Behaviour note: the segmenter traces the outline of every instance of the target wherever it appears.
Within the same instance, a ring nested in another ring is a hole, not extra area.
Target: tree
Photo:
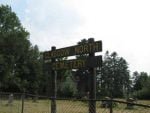
[[[21,24],[18,18],[14,12],[12,12],[11,8],[8,6],[1,5],[0,8],[0,44],[1,48],[0,53],[2,61],[2,64],[4,69],[1,75],[2,77],[1,82],[3,82],[4,88],[13,87],[18,87],[19,85],[20,78],[18,77],[19,75],[18,69],[24,62],[24,57],[27,51],[30,46],[30,43],[27,38],[28,38],[29,34],[21,25]]]
[[[135,72],[133,73],[134,81],[134,90],[139,91],[137,90],[141,90],[144,86],[148,78],[148,74],[144,72],[138,73],[139,72]]]
[[[67,72],[66,70],[64,77],[65,75],[65,79],[63,83],[62,81],[60,88],[59,95],[67,97],[71,97],[75,96],[77,92],[77,88],[75,83],[72,78],[72,73],[69,69]]]
[[[150,78],[146,72],[142,72],[138,73],[137,71],[133,73],[133,80],[134,78],[133,83],[133,96],[137,97],[135,98],[146,99],[150,99],[150,95],[149,97],[150,93],[150,88],[149,90],[150,85]]]
[[[129,74],[128,65],[126,61],[122,57],[118,57],[117,53],[115,52],[111,53],[110,55],[108,51],[107,51],[104,57],[103,66],[102,66],[101,83],[101,93],[102,91],[103,95],[107,96],[116,97],[122,97],[125,89],[126,90],[127,90],[129,86],[128,87],[129,81]]]
[[[37,46],[33,47],[30,42],[29,39],[29,32],[25,30],[25,29],[21,24],[19,19],[16,15],[12,10],[11,7],[2,5],[0,7],[0,54],[0,63],[2,67],[1,71],[0,72],[1,77],[0,81],[1,85],[0,88],[4,91],[15,91],[13,92],[19,91],[23,91],[28,88],[34,87],[34,89],[37,89],[38,85],[36,84],[39,84],[37,79],[38,77],[41,73],[41,67],[39,55],[39,51]],[[36,83],[35,81],[36,79]]]
[[[27,72],[25,76],[27,77],[24,79],[28,81],[28,87],[27,85],[28,91],[31,93],[35,93],[35,95],[38,91],[40,86],[40,84],[43,84],[41,83],[45,81],[42,81],[43,69],[42,65],[42,61],[40,57],[40,53],[37,46],[33,46],[35,47],[30,47],[29,54],[28,52],[27,64],[25,65],[28,71]]]

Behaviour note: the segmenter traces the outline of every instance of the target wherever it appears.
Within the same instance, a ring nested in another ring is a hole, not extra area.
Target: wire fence
[[[105,100],[97,99],[92,101],[96,101],[96,113],[150,113],[150,107],[149,105],[145,105],[141,104],[128,102],[116,100]],[[91,100],[83,100],[79,99],[81,100],[73,99],[57,99],[57,113],[89,113],[89,101]],[[94,107],[93,110],[94,112]],[[149,103],[150,105],[150,102]]]
[[[89,113],[89,105],[90,107],[89,101],[94,101],[96,106],[96,113],[150,113],[150,101],[142,101],[146,103],[144,104],[142,104],[137,101],[138,102],[127,102],[122,100],[118,100],[104,99],[105,100],[98,99],[94,100],[82,99],[68,99],[56,98],[56,113]],[[52,112],[51,111],[51,105],[52,99],[48,97],[29,94],[9,93],[0,93],[0,113],[54,113]],[[93,112],[90,113],[94,113],[94,106],[93,108]]]

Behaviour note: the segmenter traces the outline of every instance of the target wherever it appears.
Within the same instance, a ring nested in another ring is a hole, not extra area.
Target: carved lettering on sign
[[[55,70],[68,69],[76,69],[83,68],[96,67],[101,66],[102,62],[102,56],[97,56],[93,57],[88,58],[90,57],[87,58],[81,59],[68,60],[58,61],[52,64],[52,68]]]
[[[101,41],[97,41],[97,42],[82,44],[83,45],[78,45],[65,48],[59,49],[52,51],[50,51],[44,52],[44,59],[47,60],[53,58],[57,58],[69,56],[84,54],[89,54],[87,53],[102,51],[102,43]]]

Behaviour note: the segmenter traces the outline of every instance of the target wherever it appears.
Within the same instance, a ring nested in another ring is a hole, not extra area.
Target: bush
[[[134,94],[138,99],[150,99],[150,89],[146,88],[144,88],[141,90],[136,92],[138,93]]]
[[[63,84],[62,82],[61,91],[62,96],[68,97],[72,97],[76,95],[77,90],[76,86],[74,82],[71,78],[70,76],[66,77],[66,80]]]

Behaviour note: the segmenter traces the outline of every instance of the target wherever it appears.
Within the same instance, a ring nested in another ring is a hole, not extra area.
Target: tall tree
[[[129,74],[128,65],[126,61],[122,57],[118,57],[117,53],[115,52],[111,53],[110,55],[108,51],[107,51],[104,57],[103,65],[102,69],[101,80],[101,92],[105,93],[102,95],[107,95],[113,97],[119,97],[123,96],[123,94],[124,90],[128,88],[129,86],[128,87],[129,81]]]
[[[149,75],[145,72],[142,72],[138,73],[137,71],[133,73],[133,80],[134,78],[133,83],[133,96],[137,98],[144,99],[150,99],[150,88],[149,90],[150,84],[150,76],[147,76]]]
[[[18,18],[14,12],[12,12],[11,8],[8,6],[1,5],[0,8],[0,48],[1,46],[0,53],[2,59],[3,59],[2,63],[1,63],[4,69],[1,75],[2,77],[1,81],[6,89],[9,87],[18,87],[20,79],[19,77],[18,79],[19,73],[19,68],[24,62],[25,57],[29,47],[30,47],[30,43],[27,38],[28,38],[29,34],[21,25],[21,24]]]
[[[141,90],[144,86],[148,78],[148,74],[144,72],[138,73],[139,72],[135,72],[133,73],[134,81],[134,90],[139,91],[137,90]]]
[[[35,78],[40,74],[39,73],[37,73],[38,66],[41,64],[37,64],[39,61],[39,52],[37,46],[33,47],[30,42],[29,39],[29,32],[25,30],[25,28],[21,25],[20,21],[17,16],[12,10],[11,7],[3,5],[1,5],[0,8],[0,63],[2,68],[0,72],[1,79],[0,80],[1,85],[0,88],[2,88],[4,92],[5,91],[19,91],[24,90],[31,86],[32,87],[36,87],[35,82],[33,79],[29,79],[30,76],[34,76]],[[29,84],[31,82],[34,84]],[[37,76],[35,77],[34,75],[35,75]]]

